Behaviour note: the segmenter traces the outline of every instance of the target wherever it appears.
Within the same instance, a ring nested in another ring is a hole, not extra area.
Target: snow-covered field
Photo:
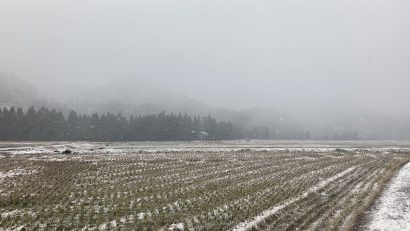
[[[66,143],[0,143],[0,230],[9,230],[25,228],[43,230],[57,229],[72,230],[145,230],[347,230],[359,227],[374,230],[400,230],[408,228],[409,200],[409,180],[410,164],[406,166],[396,175],[403,165],[409,161],[410,143],[404,142],[307,142],[229,141],[219,142],[88,143],[84,142]],[[368,220],[369,224],[362,226],[357,225]],[[375,199],[380,200],[373,206]]]
[[[10,142],[0,142],[0,153],[17,154],[54,154],[69,149],[77,153],[111,153],[134,152],[149,152],[153,153],[158,152],[187,151],[208,151],[212,152],[219,151],[234,151],[244,149],[249,149],[261,151],[296,151],[300,150],[311,151],[320,151],[324,152],[334,150],[338,148],[350,151],[359,150],[363,151],[380,152],[399,151],[410,150],[410,142],[404,141],[363,141],[359,142],[355,141],[320,141],[316,142],[310,141],[266,141],[260,140],[250,141],[243,141],[214,141],[204,142],[200,141],[186,142],[128,142],[124,143],[118,142],[114,143],[86,142],[18,142],[14,143]]]

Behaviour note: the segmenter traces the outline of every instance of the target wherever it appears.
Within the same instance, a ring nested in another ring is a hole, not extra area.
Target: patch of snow
[[[101,230],[106,230],[107,229],[107,225],[105,222],[103,225],[102,223],[99,227],[99,230],[103,231]]]
[[[26,225],[21,225],[21,226],[14,228],[16,229],[12,229],[9,231],[18,231],[22,230],[25,226]]]
[[[6,178],[11,178],[16,176],[27,175],[33,174],[37,172],[37,170],[31,170],[18,168],[16,169],[10,170],[6,172],[0,172],[0,182],[1,182]]]
[[[184,231],[184,225],[183,223],[179,223],[177,224],[172,224],[169,228],[169,230],[173,231],[174,230]]]
[[[13,217],[17,215],[21,212],[21,210],[17,210],[17,209],[12,211],[6,212],[1,213],[1,216],[0,216],[2,219],[6,219],[10,217]]]
[[[141,213],[137,214],[137,219],[142,220],[144,219],[145,213]]]
[[[391,182],[386,189],[382,195],[376,207],[375,211],[373,211],[370,217],[370,223],[364,228],[367,230],[389,230],[393,231],[406,230],[410,230],[410,162],[402,168],[397,176],[393,178]]]
[[[12,218],[18,216],[22,214],[26,214],[33,217],[34,215],[35,217],[35,213],[31,211],[25,211],[20,209],[16,209],[11,211],[1,213],[0,216],[1,220],[2,219]]]
[[[118,221],[114,220],[110,222],[110,227],[115,228],[117,227],[117,222]]]

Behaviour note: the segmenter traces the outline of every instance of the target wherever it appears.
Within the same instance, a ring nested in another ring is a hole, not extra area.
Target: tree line
[[[253,128],[249,131],[235,125],[230,122],[218,121],[210,115],[205,117],[197,116],[190,116],[186,114],[168,114],[164,112],[152,115],[124,117],[121,113],[115,114],[108,113],[100,115],[96,113],[91,115],[83,115],[76,112],[72,111],[65,117],[61,111],[42,107],[37,110],[31,106],[26,112],[21,108],[16,108],[13,107],[0,109],[0,140],[5,141],[179,141],[202,140],[228,140],[253,138],[258,139],[269,138],[269,130],[265,127],[257,128]]]

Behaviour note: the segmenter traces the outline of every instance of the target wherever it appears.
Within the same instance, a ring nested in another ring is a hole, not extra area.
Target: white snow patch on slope
[[[233,231],[245,231],[257,226],[260,223],[267,218],[273,215],[282,209],[293,203],[303,199],[307,197],[311,193],[316,192],[324,187],[333,181],[341,177],[342,177],[355,169],[357,167],[352,167],[334,176],[324,180],[320,182],[316,185],[309,189],[305,192],[297,197],[291,198],[280,204],[262,212],[262,213],[255,217],[247,221],[243,222],[239,224],[233,228]]]
[[[393,178],[391,182],[386,189],[377,203],[375,211],[371,215],[369,224],[365,227],[366,230],[380,231],[385,230],[393,231],[410,230],[410,162],[402,168],[397,176]]]

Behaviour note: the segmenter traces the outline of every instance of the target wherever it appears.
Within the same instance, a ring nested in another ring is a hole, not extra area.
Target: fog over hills
[[[95,112],[103,113],[119,111],[127,115],[139,114],[141,115],[157,113],[163,110],[170,112],[184,112],[192,114],[198,113],[202,114],[206,113],[203,109],[205,105],[195,100],[180,93],[173,91],[165,86],[156,85],[148,81],[135,78],[118,79],[120,80],[97,83],[95,85],[79,87],[68,85],[68,89],[59,93],[60,86],[54,87],[58,92],[48,92],[48,95],[52,95],[60,101],[78,111],[89,114]],[[74,89],[72,93],[70,89]]]
[[[201,102],[180,92],[176,92],[168,87],[145,80],[140,80],[136,78],[125,78],[119,81],[99,82],[94,85],[78,87],[69,84],[38,90],[29,83],[25,81],[3,73],[0,79],[1,85],[0,105],[9,107],[13,106],[26,108],[32,105],[38,108],[42,106],[51,107],[61,110],[67,115],[70,109],[83,114],[102,113],[121,113],[127,116],[156,114],[162,111],[170,113],[184,113],[205,116],[210,114],[221,120],[230,121],[251,131],[253,127],[268,126],[271,139],[410,139],[410,121],[408,117],[387,115],[366,109],[357,105],[338,103],[307,104],[296,108],[291,106],[274,108],[255,107],[241,110],[213,106]]]
[[[84,114],[101,113],[121,113],[128,116],[133,115],[139,115],[156,114],[162,111],[166,111],[170,113],[177,113],[181,112],[196,115],[205,115],[219,111],[229,111],[226,109],[213,107],[200,102],[179,92],[174,91],[166,86],[157,85],[145,80],[126,78],[117,81],[101,82],[86,86],[85,84],[80,86],[70,83],[54,85],[51,82],[47,87],[41,86],[37,88],[31,83],[9,74],[4,73],[0,75],[0,105],[9,107],[12,106],[26,108],[33,105],[37,107],[44,106],[53,106],[61,110],[66,110],[70,109]]]
[[[6,73],[0,72],[0,106],[11,106],[13,105],[26,106],[34,104],[39,98],[37,90],[29,83]]]
[[[271,138],[293,138],[309,137],[320,139],[347,138],[376,139],[409,139],[410,97],[410,64],[410,26],[410,2],[406,0],[382,1],[361,0],[331,1],[314,0],[310,1],[226,0],[194,1],[190,0],[146,1],[80,0],[64,1],[42,0],[32,1],[14,0],[0,2],[0,70],[13,74],[33,85],[38,93],[17,84],[11,86],[2,84],[3,88],[15,90],[2,90],[5,103],[48,105],[68,111],[72,109],[81,113],[106,112],[133,114],[151,114],[163,111],[205,115],[209,113],[222,120],[229,120],[247,127],[269,126]]]

